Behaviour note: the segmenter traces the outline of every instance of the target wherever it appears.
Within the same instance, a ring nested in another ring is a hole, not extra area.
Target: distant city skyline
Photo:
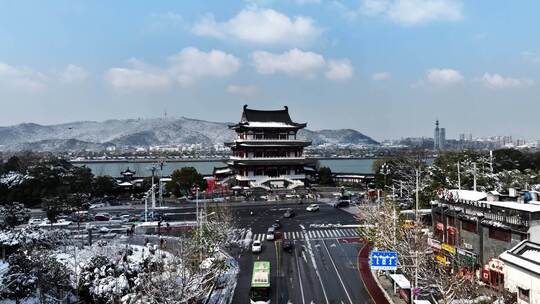
[[[540,41],[534,38],[540,25],[536,13],[540,8],[538,1],[522,1],[518,4],[502,1],[419,0],[297,1],[274,0],[182,2],[148,2],[123,0],[105,4],[91,1],[4,1],[0,13],[0,126],[7,126],[26,122],[49,124],[88,120],[161,117],[166,109],[169,116],[181,116],[212,121],[238,121],[238,108],[247,103],[253,108],[278,109],[287,104],[294,112],[296,121],[307,122],[310,129],[355,129],[378,140],[406,137],[433,137],[433,121],[438,118],[446,129],[446,137],[459,139],[460,134],[472,134],[476,137],[509,136],[516,138],[539,139],[540,121],[534,114],[540,111]]]

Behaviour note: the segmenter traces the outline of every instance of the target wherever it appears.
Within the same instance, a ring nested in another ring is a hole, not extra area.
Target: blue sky
[[[540,22],[537,16],[540,6],[538,1],[477,0],[473,1],[443,0],[338,0],[178,1],[19,1],[0,1],[0,125],[34,122],[46,124],[79,120],[102,120],[114,118],[159,117],[166,110],[170,116],[182,116],[218,121],[235,121],[239,119],[242,105],[247,103],[254,108],[278,108],[288,104],[295,120],[308,123],[311,129],[336,128],[354,128],[377,139],[432,135],[433,122],[437,117],[447,129],[448,137],[455,138],[460,133],[471,133],[475,136],[506,135],[540,138],[539,102],[540,68]]]

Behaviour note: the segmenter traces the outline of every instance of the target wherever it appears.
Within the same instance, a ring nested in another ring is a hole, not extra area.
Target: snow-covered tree
[[[24,222],[28,221],[30,212],[24,205],[17,202],[7,203],[0,206],[0,215],[4,220],[5,225],[9,227],[13,227],[18,225]]]
[[[372,246],[380,250],[396,251],[398,255],[398,269],[413,282],[417,276],[419,285],[414,288],[420,288],[424,296],[433,298],[442,303],[450,303],[455,299],[471,299],[477,296],[475,291],[477,286],[472,282],[467,282],[465,277],[458,272],[436,262],[431,248],[428,243],[428,238],[421,228],[421,224],[407,222],[399,215],[393,202],[386,201],[377,206],[367,206],[358,213],[358,220],[367,227],[360,230],[361,234],[371,242]]]
[[[70,271],[63,265],[51,257],[50,253],[46,251],[34,250],[20,250],[10,256],[8,260],[9,266],[8,272],[3,278],[0,290],[0,296],[7,299],[13,299],[19,301],[31,296],[38,297],[41,303],[48,303],[51,301],[61,300],[71,293]]]

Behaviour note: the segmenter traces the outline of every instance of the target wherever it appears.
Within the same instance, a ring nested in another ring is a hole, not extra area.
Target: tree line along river
[[[74,160],[70,162],[76,166],[85,166],[91,169],[92,173],[97,176],[108,175],[114,177],[121,177],[120,173],[128,168],[132,171],[136,171],[135,175],[139,177],[151,176],[151,168],[156,165],[158,161],[151,159],[147,160],[139,159],[133,160]],[[362,173],[364,174],[373,173],[372,166],[376,158],[334,158],[332,159],[318,159],[319,165],[329,167],[333,172],[346,173]],[[163,176],[169,176],[175,170],[184,167],[193,167],[199,172],[204,175],[212,175],[214,167],[222,167],[226,166],[225,160],[166,160],[163,167]]]

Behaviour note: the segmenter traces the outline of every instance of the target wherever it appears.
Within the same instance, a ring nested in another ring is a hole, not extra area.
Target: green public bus
[[[270,281],[270,261],[254,261],[251,283],[250,294],[250,304],[269,304],[271,295],[270,288],[271,288]]]

